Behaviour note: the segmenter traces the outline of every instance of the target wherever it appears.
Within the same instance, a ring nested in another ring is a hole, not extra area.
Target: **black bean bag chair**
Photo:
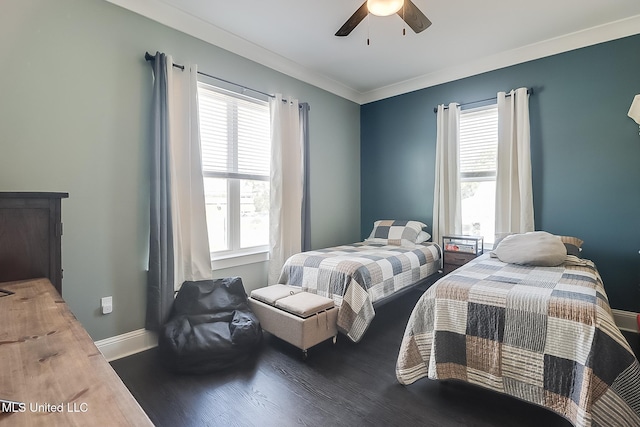
[[[262,340],[262,330],[257,318],[250,309],[241,278],[235,277],[223,279],[185,282],[177,293],[169,319],[159,332],[159,351],[161,359],[168,368],[179,373],[204,373],[224,369],[249,360],[257,354]]]

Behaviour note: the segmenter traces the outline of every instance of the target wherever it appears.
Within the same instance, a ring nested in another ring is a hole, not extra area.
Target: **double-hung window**
[[[491,244],[493,240],[495,225],[495,204],[497,161],[498,119],[497,104],[484,107],[462,110],[460,116],[460,169],[462,209],[462,229],[464,234],[485,236],[485,242]]]
[[[198,91],[200,130],[208,236],[213,259],[232,257],[267,251],[269,240],[270,143],[270,114],[267,102],[199,82]]]

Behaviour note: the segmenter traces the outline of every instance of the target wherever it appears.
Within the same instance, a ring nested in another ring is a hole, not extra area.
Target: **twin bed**
[[[543,236],[544,244],[519,235],[505,240],[492,255],[486,254],[441,278],[424,293],[414,308],[404,334],[396,366],[397,379],[402,384],[408,385],[422,378],[465,381],[545,407],[563,416],[576,426],[640,426],[640,364],[614,321],[601,278],[593,262],[579,257],[580,239]],[[356,343],[360,340],[375,315],[375,305],[427,279],[440,269],[441,249],[435,244],[424,241],[424,224],[414,221],[377,221],[369,238],[363,242],[303,253],[291,257],[283,267],[280,282],[301,287],[305,290],[333,298],[339,308],[338,329]],[[512,246],[521,236],[526,244],[524,249]],[[553,251],[546,246],[547,240],[555,245]],[[561,240],[563,253],[556,251]]]
[[[430,237],[424,230],[425,224],[415,221],[390,221],[377,221],[369,238],[363,242],[300,253],[288,259],[282,269],[279,283],[302,287],[306,291],[332,298],[339,309],[337,324],[338,330],[355,342],[360,341],[375,315],[375,307],[383,303],[392,297],[422,283],[439,270],[441,263],[441,251],[438,245],[427,241]]]
[[[422,378],[463,381],[506,394],[547,408],[563,416],[576,426],[640,426],[640,367],[634,354],[615,323],[601,278],[593,262],[569,255],[557,266],[541,266],[504,262],[499,258],[486,254],[442,278],[425,292],[414,308],[404,334],[397,363],[396,374],[399,382],[406,385]]]

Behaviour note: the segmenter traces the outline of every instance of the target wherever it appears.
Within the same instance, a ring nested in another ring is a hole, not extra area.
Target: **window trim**
[[[222,251],[212,252],[212,269],[217,270],[267,261],[270,259],[270,255],[268,245],[250,248],[245,248],[239,251]]]

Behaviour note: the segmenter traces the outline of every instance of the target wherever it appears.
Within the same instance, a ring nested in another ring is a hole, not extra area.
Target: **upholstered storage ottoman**
[[[307,349],[328,339],[333,337],[335,343],[337,332],[336,322],[338,309],[335,307],[332,299],[306,292],[301,292],[300,288],[280,284],[258,289],[252,291],[248,302],[253,312],[258,318],[263,329],[281,339],[301,349],[303,353],[303,359],[307,357]]]

